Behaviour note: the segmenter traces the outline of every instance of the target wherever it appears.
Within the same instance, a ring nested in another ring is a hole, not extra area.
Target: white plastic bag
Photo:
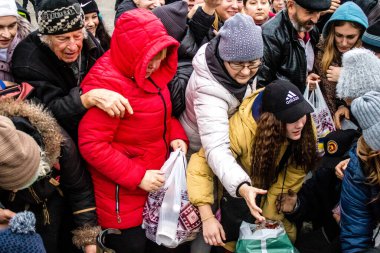
[[[151,240],[156,242],[157,244],[172,248],[176,247],[181,243],[195,239],[196,235],[200,230],[201,222],[199,212],[189,201],[187,193],[186,180],[186,171],[187,164],[185,155],[182,151],[178,150],[172,153],[161,169],[165,174],[166,181],[163,187],[159,190],[148,195],[148,199],[144,208],[143,215],[143,226],[146,230],[146,236]]]
[[[311,115],[315,126],[317,130],[318,144],[318,153],[322,156],[324,153],[324,149],[323,144],[324,138],[327,134],[336,130],[333,119],[331,116],[329,109],[324,99],[318,83],[317,82],[315,90],[310,92],[309,85],[308,83],[304,93],[304,97],[309,103],[313,107],[314,111]]]

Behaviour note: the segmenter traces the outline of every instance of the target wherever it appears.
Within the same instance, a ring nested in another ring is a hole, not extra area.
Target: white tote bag
[[[317,131],[318,143],[318,152],[321,156],[324,154],[323,139],[327,134],[336,130],[333,119],[331,115],[328,107],[325,101],[318,83],[317,82],[315,90],[310,92],[309,85],[308,83],[304,93],[304,97],[309,103],[313,107],[314,111],[311,115],[312,118]]]

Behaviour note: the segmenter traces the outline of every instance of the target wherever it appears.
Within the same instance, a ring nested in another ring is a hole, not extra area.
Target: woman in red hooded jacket
[[[143,207],[147,199],[148,192],[155,191],[164,184],[164,177],[159,170],[169,155],[170,149],[181,148],[185,153],[187,149],[187,137],[182,127],[178,121],[171,117],[171,104],[169,91],[167,85],[174,75],[177,67],[177,54],[178,42],[168,35],[164,27],[157,17],[149,11],[142,9],[137,9],[125,13],[118,19],[111,42],[111,49],[100,58],[87,75],[82,84],[83,94],[95,88],[102,88],[118,92],[129,100],[134,112],[123,117],[111,117],[102,110],[95,108],[90,109],[83,118],[79,127],[79,146],[82,154],[88,164],[88,168],[91,173],[95,192],[98,220],[102,228],[117,228],[122,230],[122,235],[109,236],[108,246],[119,252],[157,252],[151,248],[152,244],[147,241],[144,230],[141,228]]]

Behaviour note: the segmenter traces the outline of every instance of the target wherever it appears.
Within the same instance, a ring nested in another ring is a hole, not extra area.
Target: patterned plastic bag
[[[314,111],[311,115],[315,126],[317,130],[318,144],[318,154],[323,157],[324,153],[324,149],[323,145],[324,137],[331,132],[336,131],[333,119],[331,115],[328,107],[324,99],[318,83],[317,82],[316,87],[313,91],[309,92],[309,83],[307,86],[304,95],[304,97],[314,109]]]
[[[173,248],[177,247],[181,243],[195,239],[195,238],[201,227],[201,219],[198,211],[190,202],[188,198],[186,183],[186,168],[187,164],[185,155],[182,151],[178,150],[172,153],[161,169],[165,174],[166,179],[165,184],[161,189],[148,195],[148,199],[145,205],[143,213],[143,228],[146,229],[146,237],[158,244]]]

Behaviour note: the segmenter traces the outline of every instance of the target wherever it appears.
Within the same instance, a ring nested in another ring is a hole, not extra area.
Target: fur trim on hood
[[[12,117],[17,116],[26,118],[29,120],[33,127],[35,127],[41,135],[45,146],[44,150],[46,154],[46,161],[51,167],[58,162],[61,150],[61,144],[64,138],[61,133],[61,130],[57,122],[53,117],[50,112],[44,109],[42,105],[38,105],[30,101],[16,101],[11,98],[5,98],[0,100],[0,115],[8,117]]]

